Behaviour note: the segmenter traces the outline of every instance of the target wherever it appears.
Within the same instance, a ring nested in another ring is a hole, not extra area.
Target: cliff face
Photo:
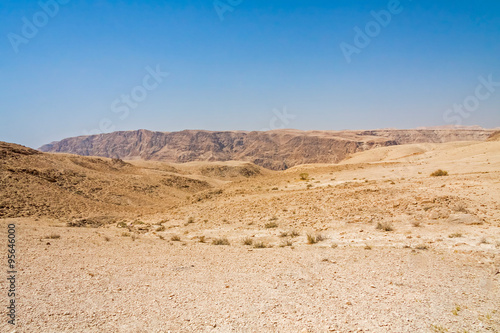
[[[98,156],[114,158],[154,160],[180,163],[194,161],[223,161],[236,160],[252,162],[263,167],[275,170],[282,170],[296,165],[310,163],[337,163],[352,153],[384,146],[424,142],[437,143],[456,141],[486,141],[494,131],[478,129],[436,130],[417,129],[413,130],[334,131],[315,131],[281,130],[265,132],[249,132],[237,131],[217,132],[190,130],[178,132],[155,132],[144,130],[122,132],[69,138],[42,146],[39,150],[46,152],[55,152],[76,154],[84,156]]]

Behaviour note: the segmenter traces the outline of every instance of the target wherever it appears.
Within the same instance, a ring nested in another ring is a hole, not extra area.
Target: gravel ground
[[[121,237],[119,228],[68,228],[51,220],[10,219],[0,221],[1,236],[6,237],[7,223],[17,224],[19,262],[18,287],[17,332],[447,332],[498,332],[500,328],[500,274],[495,274],[499,256],[494,247],[478,246],[461,249],[435,246],[425,251],[375,243],[370,248],[345,243],[333,249],[328,240],[310,246],[299,237],[293,247],[254,248],[242,245],[234,234],[230,246],[217,246],[185,237],[179,243],[143,234],[134,241],[129,237]],[[5,318],[0,324],[1,332],[12,332]],[[44,239],[51,234],[61,236],[57,239]],[[2,293],[2,303],[7,304],[6,295]]]

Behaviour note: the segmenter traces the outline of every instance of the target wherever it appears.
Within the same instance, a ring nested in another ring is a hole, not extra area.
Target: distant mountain
[[[128,160],[139,159],[181,163],[195,161],[224,161],[235,160],[251,162],[268,169],[283,170],[299,164],[320,163],[336,163],[346,158],[349,154],[378,147],[415,143],[439,143],[455,141],[486,141],[495,131],[478,128],[462,128],[460,129],[428,129],[396,130],[390,129],[350,131],[316,131],[278,130],[263,132],[228,131],[218,132],[199,130],[188,130],[177,132],[156,132],[145,130],[114,132],[114,133],[69,138],[42,146],[38,149],[44,152],[70,153],[85,156],[98,156]]]

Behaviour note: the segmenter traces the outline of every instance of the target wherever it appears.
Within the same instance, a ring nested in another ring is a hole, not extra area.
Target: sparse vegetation
[[[461,311],[461,307],[457,305],[452,311],[452,314],[456,316],[458,316],[459,312]]]
[[[479,244],[489,244],[489,243],[485,237],[482,237],[479,242]]]
[[[171,241],[175,241],[176,242],[181,241],[181,240],[180,236],[176,235],[172,235],[170,239]]]
[[[199,236],[198,239],[200,243],[205,243],[206,241],[205,236],[203,235],[201,236]]]
[[[420,227],[421,225],[421,221],[417,220],[413,220],[411,223],[413,227]]]
[[[264,242],[260,241],[255,243],[254,243],[253,247],[259,249],[266,248],[268,247]]]
[[[439,325],[431,325],[431,328],[432,332],[439,333],[444,333],[448,332],[448,329],[445,328]]]
[[[378,222],[376,228],[376,229],[381,230],[388,232],[395,230],[390,222]]]
[[[282,247],[289,247],[293,246],[293,242],[291,240],[287,240],[281,243],[280,244],[279,246]]]
[[[338,244],[336,243],[332,243],[331,245],[331,249],[332,248],[334,249],[338,247]]]
[[[463,236],[462,233],[453,233],[448,236],[450,238],[461,238]]]
[[[300,236],[300,233],[295,230],[292,230],[289,235],[290,235],[290,237],[294,238]]]
[[[217,238],[212,241],[212,244],[215,245],[230,245],[230,244],[229,240],[225,237],[221,237],[223,238]]]
[[[311,234],[307,234],[307,243],[310,244],[315,244],[324,240],[325,240],[325,237],[320,234],[315,235]]]
[[[300,173],[299,175],[300,179],[304,181],[308,180],[309,176],[309,174],[307,173]]]
[[[266,229],[277,228],[278,226],[279,225],[275,222],[271,222],[267,223],[264,225]]]
[[[52,233],[51,234],[44,237],[46,239],[58,239],[62,237],[58,234]]]
[[[250,246],[253,244],[253,239],[249,237],[247,237],[242,241],[243,245]]]
[[[162,225],[163,226],[159,226],[156,230],[156,232],[161,232],[166,230],[166,227]]]
[[[448,172],[440,169],[439,169],[435,171],[429,176],[436,177],[448,176]]]
[[[117,223],[117,227],[120,228],[127,228],[127,226],[126,222],[122,222],[124,221]]]
[[[415,249],[420,250],[428,250],[428,246],[425,244],[420,244],[416,246]]]
[[[289,233],[285,231],[284,231],[280,233],[279,237],[284,238],[289,236]]]
[[[468,213],[468,211],[466,207],[462,204],[459,204],[454,208],[455,212],[464,213]]]
[[[313,244],[317,243],[316,237],[311,234],[307,234],[307,240],[308,244]]]
[[[367,250],[372,250],[372,247],[369,245],[365,245],[364,249]]]

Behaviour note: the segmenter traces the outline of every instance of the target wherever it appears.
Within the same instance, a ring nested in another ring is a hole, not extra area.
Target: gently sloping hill
[[[494,133],[488,138],[487,142],[488,141],[500,141],[500,131],[498,131]]]
[[[199,192],[210,190],[214,187],[207,182],[182,175],[173,174],[165,171],[144,169],[117,159],[86,157],[62,154],[52,154],[42,153],[22,146],[0,142],[0,210],[0,217],[48,216],[53,217],[84,217],[96,215],[109,215],[122,216],[136,214],[161,212],[173,206],[187,202],[187,196]]]
[[[257,165],[246,163],[242,165],[211,165],[205,166],[200,168],[200,173],[204,176],[216,178],[224,178],[222,179],[231,178],[251,178],[263,175],[261,170]]]
[[[491,154],[493,159],[497,146],[496,142],[448,142],[450,143],[432,144],[413,144],[378,148],[368,151],[356,153],[351,155],[339,164],[352,164],[365,163],[388,162],[399,162],[418,161],[430,159],[442,159],[443,161],[452,160],[459,160],[465,158],[469,158],[476,155]]]
[[[407,145],[379,148],[364,152],[354,154],[339,164],[342,165],[360,165],[368,163],[373,165],[377,164],[390,163],[395,170],[393,177],[402,177],[419,174],[429,174],[439,169],[445,170],[451,173],[457,174],[472,173],[493,173],[500,172],[500,141],[489,141],[487,142],[454,142],[438,144],[425,144]]]

